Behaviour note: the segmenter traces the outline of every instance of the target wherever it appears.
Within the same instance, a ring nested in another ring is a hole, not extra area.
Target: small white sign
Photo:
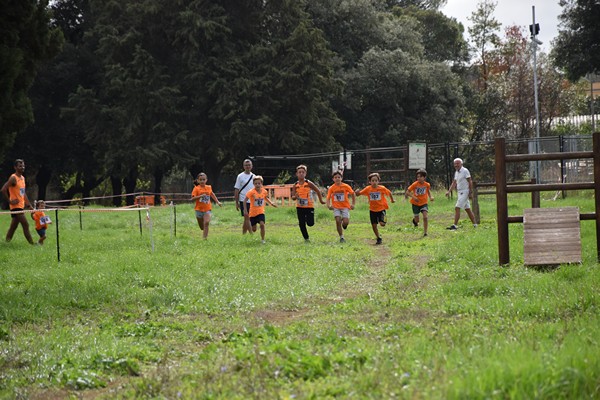
[[[408,143],[408,157],[409,155],[408,164],[408,169],[426,169],[426,159],[427,147],[426,143]]]

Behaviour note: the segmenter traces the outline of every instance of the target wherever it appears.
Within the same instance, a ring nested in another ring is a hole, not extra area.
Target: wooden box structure
[[[565,207],[561,208],[537,208],[525,209],[523,216],[524,240],[524,264],[529,266],[552,265],[567,263],[581,263],[582,259],[581,252],[580,216],[578,207]]]

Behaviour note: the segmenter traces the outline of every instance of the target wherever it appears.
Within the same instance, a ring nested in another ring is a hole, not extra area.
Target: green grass
[[[12,242],[0,244],[0,398],[189,398],[208,399],[263,398],[540,399],[598,398],[600,394],[600,318],[598,310],[600,279],[596,254],[594,221],[582,221],[583,264],[541,269],[523,267],[522,225],[510,224],[511,266],[499,267],[494,197],[481,197],[482,224],[474,230],[462,215],[460,229],[454,233],[444,228],[452,222],[453,202],[439,194],[430,207],[430,236],[422,238],[422,228],[412,227],[410,205],[399,196],[389,211],[383,246],[375,246],[366,203],[361,199],[346,233],[347,244],[339,244],[331,212],[319,206],[316,225],[310,229],[311,244],[305,244],[299,231],[293,207],[267,208],[267,244],[261,245],[259,235],[241,235],[241,219],[232,204],[215,209],[208,241],[203,241],[191,205],[178,205],[176,236],[170,207],[151,209],[152,236],[145,218],[140,236],[138,213],[83,213],[81,230],[78,211],[64,211],[59,214],[61,262],[57,262],[56,231],[51,226],[45,246],[28,246],[19,229]],[[584,194],[554,201],[542,195],[542,207],[577,205],[585,212],[593,212],[593,198]],[[521,215],[529,200],[524,194],[510,197],[509,215]],[[10,217],[1,216],[0,232],[5,233]]]

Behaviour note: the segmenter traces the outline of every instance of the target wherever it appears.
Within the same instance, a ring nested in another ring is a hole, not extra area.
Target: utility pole
[[[532,25],[529,27],[531,35],[533,54],[533,67],[534,89],[534,94],[535,116],[536,120],[535,127],[535,153],[540,153],[540,146],[539,142],[540,136],[540,122],[538,98],[537,66],[537,46],[543,43],[536,38],[539,32],[539,24],[536,23],[535,16],[535,6],[532,6]],[[537,184],[541,182],[539,174],[540,172],[540,162],[535,160],[535,176]]]

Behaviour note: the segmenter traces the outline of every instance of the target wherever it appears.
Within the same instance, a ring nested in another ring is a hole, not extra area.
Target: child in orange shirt
[[[245,207],[243,208],[245,215],[249,216],[253,233],[257,231],[257,224],[260,225],[261,242],[265,245],[265,216],[264,212],[265,206],[265,202],[276,208],[278,207],[269,199],[267,190],[263,188],[263,177],[257,174],[253,179],[254,188],[247,192],[244,201],[245,202],[249,201],[250,205],[249,212]]]
[[[39,236],[38,244],[43,245],[43,243],[46,239],[46,231],[49,223],[53,223],[48,216],[47,217],[44,211],[45,207],[45,203],[42,199],[37,202],[36,210],[31,214],[32,218],[35,222],[35,229]]]
[[[371,173],[368,178],[370,185],[361,190],[356,192],[356,196],[363,195],[369,196],[370,219],[373,231],[376,236],[376,245],[382,244],[382,238],[378,230],[378,225],[385,226],[387,222],[386,211],[389,207],[385,196],[389,196],[391,203],[395,202],[391,191],[384,186],[379,185],[380,179],[380,175],[377,173]]]
[[[211,199],[221,207],[222,205],[213,192],[211,186],[206,184],[207,180],[207,175],[204,173],[199,173],[196,180],[194,182],[195,186],[191,194],[191,200],[196,202],[195,205],[195,214],[200,228],[203,232],[203,239],[206,240],[208,236],[212,210]]]
[[[349,185],[342,182],[342,172],[338,170],[332,173],[332,177],[334,184],[329,187],[327,195],[327,206],[329,209],[334,211],[334,217],[336,222],[336,226],[340,239],[340,243],[344,243],[345,241],[343,230],[345,230],[349,224],[350,215],[349,210],[354,210],[356,198],[354,191]],[[353,200],[351,205],[349,201],[349,196]]]
[[[302,234],[306,242],[309,242],[309,235],[306,226],[314,226],[314,204],[311,196],[311,192],[316,193],[321,204],[325,204],[319,189],[314,183],[306,179],[307,169],[306,165],[299,165],[296,169],[296,173],[298,180],[292,188],[291,198],[296,201],[296,208],[299,225]]]
[[[415,227],[418,227],[419,221],[419,214],[422,212],[423,216],[424,236],[427,236],[428,222],[428,199],[434,202],[434,197],[431,195],[430,184],[425,181],[427,174],[426,170],[420,168],[416,173],[417,180],[406,189],[405,197],[410,197],[414,217],[412,221]]]

